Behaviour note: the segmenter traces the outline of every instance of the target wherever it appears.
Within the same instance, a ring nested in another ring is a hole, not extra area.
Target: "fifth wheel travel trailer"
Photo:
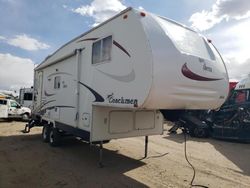
[[[215,109],[221,106],[227,97],[229,87],[227,70],[221,56],[211,42],[193,30],[171,20],[145,11],[141,12],[132,8],[128,8],[120,13],[67,43],[45,59],[40,65],[35,68],[33,121],[31,121],[27,128],[37,125],[43,126],[43,139],[53,146],[58,144],[60,136],[65,133],[70,133],[90,143],[100,143],[101,148],[103,141],[114,139],[139,136],[147,136],[163,133],[163,117],[159,109],[175,110],[180,109],[188,110]]]

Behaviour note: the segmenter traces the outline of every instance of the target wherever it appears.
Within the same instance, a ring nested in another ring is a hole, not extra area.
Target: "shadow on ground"
[[[5,118],[7,119],[3,118],[0,118],[0,123],[4,123],[15,122],[21,122],[28,123],[28,120],[22,120],[22,118]]]
[[[142,183],[137,181],[127,176],[125,173],[142,166],[146,164],[141,161],[130,158],[120,154],[116,151],[109,150],[104,148],[103,154],[104,168],[99,168],[98,163],[98,147],[92,147],[88,144],[70,137],[65,139],[62,146],[58,148],[50,147],[48,143],[42,143],[40,134],[33,135],[21,135],[4,137],[0,137],[0,187],[25,187],[29,184],[29,187],[147,187]]]
[[[191,137],[187,134],[187,140],[189,141],[200,142],[209,143],[214,146],[214,148],[218,151],[229,160],[235,164],[236,166],[242,170],[242,172],[236,172],[246,175],[250,176],[250,157],[249,159],[250,153],[250,144],[244,143],[240,143],[236,142],[219,140],[212,138],[197,138]],[[171,140],[178,143],[184,143],[184,134],[180,131],[179,130],[177,134],[171,134],[166,131],[167,135],[168,136],[163,137],[163,138]]]

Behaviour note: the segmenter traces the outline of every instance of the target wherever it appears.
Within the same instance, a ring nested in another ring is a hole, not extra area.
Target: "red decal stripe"
[[[125,48],[120,45],[119,43],[114,40],[113,39],[113,44],[123,51],[125,53],[130,57],[132,57],[130,55]]]
[[[187,66],[187,63],[185,63],[182,67],[182,74],[186,77],[193,80],[202,81],[214,81],[221,80],[224,78],[210,78],[204,77],[192,72]]]

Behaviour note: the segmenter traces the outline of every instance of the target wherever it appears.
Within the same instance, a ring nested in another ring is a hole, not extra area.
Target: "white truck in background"
[[[27,107],[31,109],[32,109],[33,92],[33,87],[29,88],[21,88],[19,92],[19,101],[20,105],[24,106],[22,107]]]
[[[10,119],[14,118],[21,119],[25,121],[29,120],[31,113],[31,112],[30,108],[24,107],[23,107],[18,103],[14,100],[10,99],[6,99],[2,98],[0,100],[0,118],[6,119]]]

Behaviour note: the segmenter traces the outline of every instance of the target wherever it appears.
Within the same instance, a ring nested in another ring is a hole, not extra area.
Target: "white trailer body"
[[[25,107],[32,108],[33,96],[33,88],[21,88],[19,92],[19,101],[20,105],[24,106]]]
[[[225,65],[219,54],[212,44],[207,41],[204,37],[192,30],[172,21],[147,12],[142,12],[129,8],[114,17],[67,43],[46,59],[35,69],[34,92],[34,112],[42,117],[43,121],[50,123],[62,130],[70,132],[91,142],[127,137],[159,134],[163,133],[163,117],[158,109],[184,109],[188,110],[207,109],[214,109],[222,105],[227,97],[228,85],[228,77]]]

